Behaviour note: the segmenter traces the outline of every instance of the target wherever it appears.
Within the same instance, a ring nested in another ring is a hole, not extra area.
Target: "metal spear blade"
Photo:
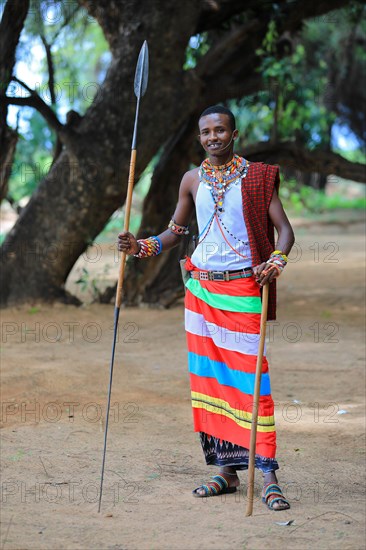
[[[136,68],[134,84],[134,91],[137,98],[139,99],[145,94],[147,87],[148,82],[149,64],[148,46],[146,40],[145,40],[141,48]]]

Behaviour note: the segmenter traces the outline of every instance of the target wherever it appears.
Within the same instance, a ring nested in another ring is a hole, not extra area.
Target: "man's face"
[[[220,156],[220,154],[227,154],[234,145],[229,145],[231,140],[236,138],[238,134],[237,130],[233,131],[230,124],[230,120],[228,115],[220,113],[216,113],[204,116],[199,121],[199,128],[200,132],[199,136],[200,142],[204,149],[212,156]]]

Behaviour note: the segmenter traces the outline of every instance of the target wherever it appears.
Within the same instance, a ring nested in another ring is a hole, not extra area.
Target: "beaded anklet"
[[[174,233],[174,234],[181,235],[187,235],[189,234],[189,230],[188,226],[180,225],[175,222],[172,218],[168,225],[168,229]]]
[[[146,239],[140,239],[136,241],[139,243],[140,248],[139,252],[133,256],[138,258],[142,258],[159,255],[162,251],[162,243],[159,237],[153,236]]]

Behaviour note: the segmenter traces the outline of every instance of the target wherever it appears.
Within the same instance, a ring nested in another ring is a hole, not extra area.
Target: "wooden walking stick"
[[[255,388],[254,386],[253,404],[252,419],[250,443],[248,474],[247,503],[246,516],[251,516],[253,509],[254,488],[255,468],[255,459],[256,443],[257,429],[258,413],[261,381],[263,356],[266,332],[266,325],[268,305],[268,294],[269,286],[267,282],[263,287],[262,302],[262,308],[260,326],[260,338],[256,365]]]
[[[136,150],[137,130],[140,100],[146,91],[148,80],[148,48],[147,43],[145,40],[140,52],[136,68],[134,84],[134,91],[137,99],[134,128],[132,143],[128,183],[125,212],[124,231],[129,231],[129,226],[135,170],[136,158]],[[122,301],[122,291],[126,260],[126,253],[122,252],[115,303],[114,316],[114,330],[110,368],[110,374],[104,438],[104,445],[99,498],[98,512],[100,512],[103,486],[105,461],[109,418],[114,360],[118,323],[121,303]]]

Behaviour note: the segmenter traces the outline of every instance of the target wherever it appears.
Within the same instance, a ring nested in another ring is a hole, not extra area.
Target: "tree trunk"
[[[138,53],[144,39],[148,40],[150,48],[150,64],[154,68],[147,93],[143,100],[139,128],[137,174],[143,169],[165,139],[167,128],[175,130],[184,118],[184,109],[177,109],[182,104],[185,90],[182,72],[186,45],[197,17],[197,3],[191,0],[184,3],[170,4],[163,10],[156,10],[155,4],[127,3],[117,9],[115,2],[86,2],[92,13],[95,8],[114,55],[105,81],[94,102],[76,128],[62,128],[59,132],[65,148],[21,214],[17,223],[7,237],[1,249],[3,266],[0,301],[2,305],[29,300],[69,299],[64,290],[66,278],[77,259],[100,232],[111,215],[125,200],[135,105],[133,93],[133,80]],[[123,33],[119,31],[123,20]]]
[[[6,3],[0,25],[0,95],[4,95],[10,82],[15,61],[15,52],[28,10],[29,6],[29,0],[11,0]],[[8,182],[10,175],[18,137],[17,132],[8,127],[6,122],[8,108],[6,103],[0,100],[0,204],[8,193]]]

